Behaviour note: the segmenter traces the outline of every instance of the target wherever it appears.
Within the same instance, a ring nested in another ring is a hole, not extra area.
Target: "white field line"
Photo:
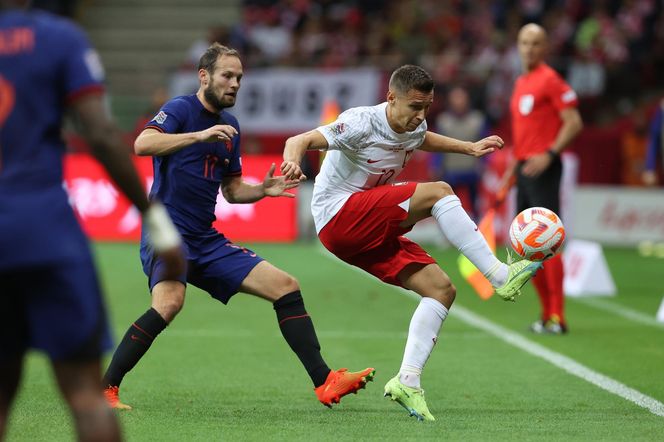
[[[464,322],[474,327],[482,330],[511,345],[542,359],[559,368],[596,386],[646,409],[656,415],[664,417],[664,404],[659,401],[589,368],[566,356],[548,349],[541,345],[527,339],[520,335],[494,323],[455,303],[452,309],[452,314]],[[389,286],[401,293],[415,299],[420,299],[418,295],[410,291],[400,289],[394,286]],[[328,258],[337,260],[326,250],[319,246],[322,255]],[[369,278],[368,274],[355,267],[349,266],[353,269]]]
[[[641,324],[664,329],[664,324],[657,321],[654,314],[650,316],[641,312],[633,310],[621,305],[615,304],[607,300],[596,297],[569,298],[568,296],[567,300],[579,302],[591,307],[611,313]]]

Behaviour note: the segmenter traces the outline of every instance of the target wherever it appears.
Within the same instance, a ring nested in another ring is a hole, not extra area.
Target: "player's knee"
[[[169,324],[181,310],[184,304],[184,294],[177,291],[169,291],[167,292],[161,292],[158,294],[153,293],[152,306]]]
[[[434,183],[431,183],[435,185],[434,190],[435,188],[435,191],[436,201],[450,195],[454,195],[454,192],[451,186],[447,183],[443,181],[439,181]]]
[[[285,273],[283,278],[281,282],[280,292],[283,294],[287,294],[296,291],[300,289],[299,283],[296,278],[290,275]]]
[[[433,205],[441,199],[445,197],[450,195],[454,195],[454,192],[451,186],[447,183],[442,181],[426,183],[426,203],[428,207],[433,207]]]
[[[431,297],[435,299],[445,306],[446,308],[450,308],[454,301],[456,297],[456,287],[447,279],[446,281],[442,281],[435,289],[433,294]]]

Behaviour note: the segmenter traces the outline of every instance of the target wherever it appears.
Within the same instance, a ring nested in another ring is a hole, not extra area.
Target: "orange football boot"
[[[126,410],[130,410],[133,408],[128,405],[121,402],[119,398],[119,386],[109,386],[104,389],[104,395],[106,400],[110,407],[114,409]]]
[[[349,372],[346,368],[342,368],[336,371],[330,371],[325,383],[314,389],[316,395],[321,403],[331,409],[333,403],[339,403],[341,398],[346,395],[352,393],[357,393],[358,390],[365,388],[366,383],[373,380],[375,372],[375,368],[370,368],[357,372]]]

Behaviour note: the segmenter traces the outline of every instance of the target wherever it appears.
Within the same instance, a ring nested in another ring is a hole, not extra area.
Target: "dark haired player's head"
[[[240,83],[243,73],[239,54],[237,50],[222,45],[218,43],[213,43],[200,58],[198,68],[198,72],[200,83],[199,93],[201,93],[206,102],[217,112],[228,107],[232,107],[235,103],[237,93],[240,87]]]
[[[389,83],[389,89],[400,94],[405,94],[411,90],[415,90],[421,92],[428,93],[434,90],[434,82],[430,74],[421,67],[413,65],[404,65],[395,70],[392,74]]]
[[[419,66],[411,65],[404,65],[393,72],[390,79],[387,97],[388,106],[386,111],[388,122],[395,132],[400,133],[413,131],[423,123],[433,101],[434,89],[434,82],[429,73]]]

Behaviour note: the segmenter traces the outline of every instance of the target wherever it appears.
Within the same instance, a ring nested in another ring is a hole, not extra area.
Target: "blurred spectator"
[[[169,97],[168,90],[164,87],[159,87],[152,92],[150,102],[148,106],[144,111],[137,119],[134,125],[134,127],[131,133],[127,134],[128,139],[126,140],[132,151],[135,139],[145,128],[145,125],[155,117],[163,105],[168,101]]]
[[[623,133],[621,143],[621,180],[622,184],[630,186],[643,186],[642,175],[645,169],[645,160],[647,147],[648,121],[645,109],[644,107],[638,107],[632,114],[630,119],[631,123],[630,128]]]
[[[570,85],[577,93],[582,98],[590,98],[602,95],[604,91],[606,80],[606,76],[604,66],[591,56],[591,50],[578,50],[568,69],[567,80]]]
[[[487,123],[485,115],[478,110],[472,109],[468,92],[462,87],[455,87],[448,93],[448,105],[446,110],[438,115],[436,119],[436,127],[438,132],[446,136],[466,141],[476,141],[487,136]],[[482,166],[481,159],[466,155],[452,154],[440,154],[433,156],[435,171],[434,176],[445,181],[456,189],[467,189],[471,205],[467,210],[477,216],[479,212],[477,203],[478,187],[481,176]]]
[[[648,136],[648,142],[645,169],[642,178],[644,183],[648,186],[655,186],[661,183],[661,177],[664,166],[664,98],[657,109],[652,119]]]
[[[230,45],[230,31],[224,26],[220,25],[208,28],[205,38],[201,38],[192,43],[187,53],[184,65],[182,69],[189,71],[197,68],[200,58],[205,52],[211,44],[216,42],[225,45]]]

